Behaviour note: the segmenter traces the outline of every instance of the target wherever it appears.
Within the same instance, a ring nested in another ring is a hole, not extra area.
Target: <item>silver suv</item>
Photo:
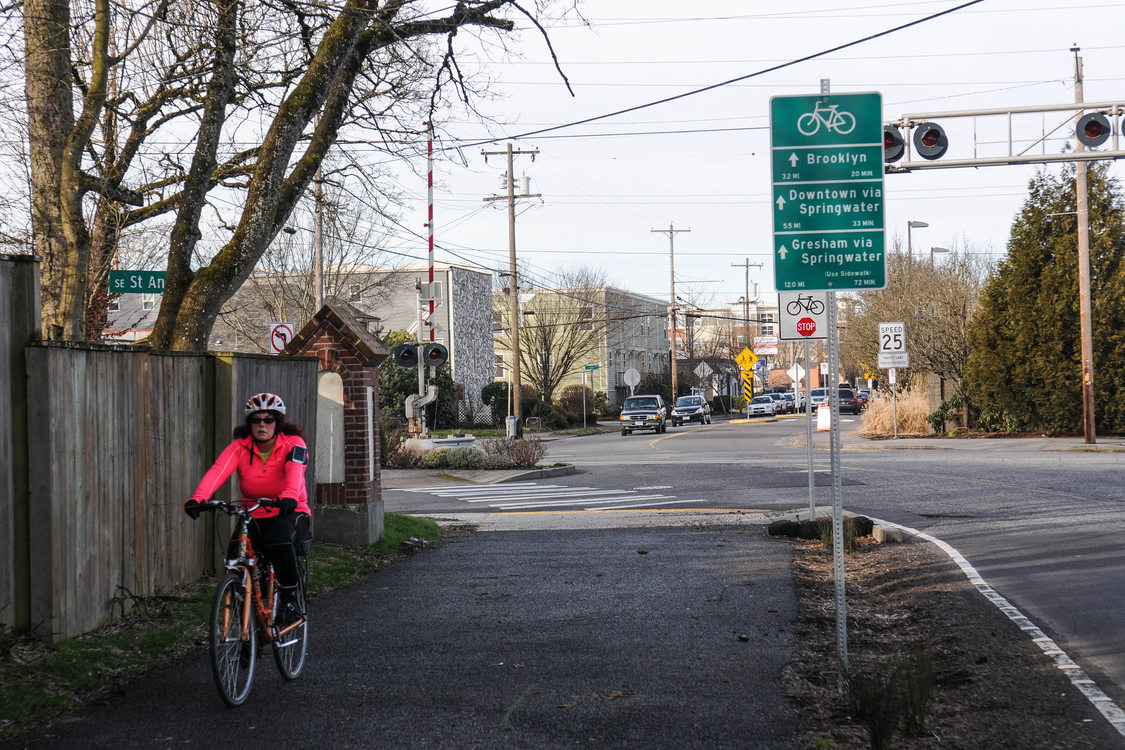
[[[666,406],[661,396],[657,394],[650,395],[639,395],[628,397],[625,401],[619,419],[622,436],[629,435],[633,430],[650,429],[657,433],[666,432],[668,415]]]

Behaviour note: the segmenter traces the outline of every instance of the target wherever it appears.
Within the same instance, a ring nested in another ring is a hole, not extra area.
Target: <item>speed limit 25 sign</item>
[[[880,323],[878,329],[878,351],[879,367],[884,369],[909,367],[909,356],[906,350],[906,335],[904,322],[891,322],[889,323]]]

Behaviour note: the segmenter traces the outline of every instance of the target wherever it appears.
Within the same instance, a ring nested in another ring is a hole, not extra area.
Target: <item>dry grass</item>
[[[924,389],[920,387],[911,387],[899,395],[897,402],[898,436],[925,436],[932,433],[926,418],[930,412]],[[857,432],[864,437],[890,437],[894,435],[894,401],[889,395],[877,400],[872,399],[863,415],[862,425]]]

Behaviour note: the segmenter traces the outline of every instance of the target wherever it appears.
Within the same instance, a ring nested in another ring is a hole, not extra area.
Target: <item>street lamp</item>
[[[927,222],[916,220],[908,220],[908,255],[912,261],[913,260],[912,247],[912,228],[924,228],[930,226]]]
[[[930,264],[932,269],[935,265],[934,257],[935,253],[948,253],[950,249],[942,247],[930,247]]]

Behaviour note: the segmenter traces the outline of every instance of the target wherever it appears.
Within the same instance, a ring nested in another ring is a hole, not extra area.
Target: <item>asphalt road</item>
[[[461,536],[382,571],[356,586],[313,599],[308,666],[296,681],[285,684],[267,654],[247,703],[237,709],[224,708],[212,684],[205,652],[130,684],[123,693],[46,729],[1,745],[5,748],[295,747],[340,748],[525,748],[610,747],[778,749],[792,746],[796,722],[778,687],[779,672],[790,656],[795,605],[789,546],[765,536],[760,526],[739,524],[737,516],[724,523],[649,525],[634,519],[611,528],[477,533]]]
[[[924,531],[956,547],[992,586],[1051,635],[1097,680],[1100,687],[1125,707],[1125,588],[1118,582],[1125,563],[1125,440],[1101,439],[1094,452],[1074,438],[866,441],[853,435],[860,421],[847,416],[841,419],[843,508]],[[773,515],[809,511],[809,497],[804,418],[784,418],[774,421],[683,427],[662,434],[607,435],[551,441],[548,460],[572,463],[582,469],[578,475],[536,481],[522,490],[525,497],[541,487],[542,496],[511,500],[513,490],[481,488],[435,492],[387,492],[388,508],[484,517],[501,528],[532,521],[508,514],[552,510],[537,523],[575,523],[571,515],[606,507],[639,513],[644,509],[729,509]],[[814,435],[815,503],[825,513],[831,504],[827,432]],[[551,496],[548,485],[556,485],[572,495]],[[592,498],[595,504],[574,504]]]
[[[787,545],[765,537],[763,525],[770,517],[809,510],[804,423],[785,420],[674,429],[665,435],[605,435],[552,441],[548,459],[576,464],[581,473],[491,486],[415,475],[384,493],[388,509],[474,523],[479,529],[414,557],[346,590],[315,598],[308,670],[294,683],[285,684],[266,657],[247,705],[224,709],[211,684],[205,651],[129,685],[124,692],[44,730],[1,747],[132,747],[214,745],[353,747],[790,747],[795,719],[783,700],[777,677],[790,652],[795,603]],[[844,508],[926,531],[956,546],[997,590],[1054,636],[1119,703],[1125,691],[1125,588],[1115,582],[1121,567],[1125,455],[1079,451],[1076,441],[1039,440],[921,441],[874,444],[854,438],[855,421],[845,418],[842,470]],[[815,455],[815,501],[823,512],[830,500],[826,435],[818,434]]]

